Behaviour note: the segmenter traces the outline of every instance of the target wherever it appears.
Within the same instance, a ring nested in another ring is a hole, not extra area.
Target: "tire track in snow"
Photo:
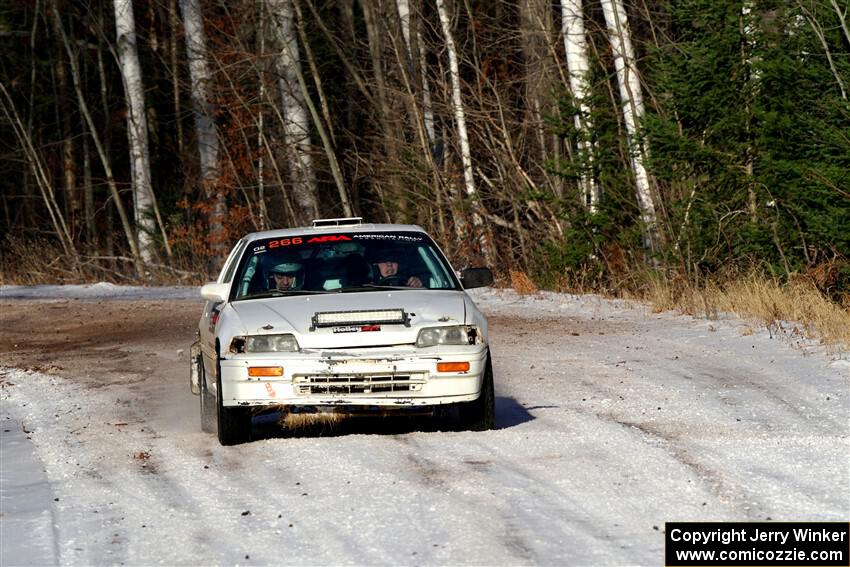
[[[464,472],[456,470],[463,467],[473,474],[485,478],[491,478],[493,469],[496,463],[491,460],[476,459],[471,457],[465,459],[453,454],[450,466],[441,466],[433,459],[421,456],[421,453],[432,454],[435,446],[418,441],[412,434],[405,436],[394,436],[395,440],[405,448],[405,458],[413,464],[413,470],[421,483],[430,489],[445,491],[450,488],[457,488],[458,479],[463,479],[467,485],[470,478],[464,476]],[[493,541],[505,550],[509,556],[523,564],[537,564],[536,555],[520,534],[520,526],[513,517],[500,508],[497,513],[501,522],[498,528],[498,534]],[[453,493],[452,501],[465,503],[469,508],[476,508],[476,497]],[[487,513],[479,505],[478,514]],[[490,523],[490,530],[495,527]],[[489,520],[494,519],[488,515]]]

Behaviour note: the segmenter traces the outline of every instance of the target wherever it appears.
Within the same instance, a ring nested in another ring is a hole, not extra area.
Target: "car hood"
[[[419,329],[424,327],[467,323],[467,302],[471,302],[465,292],[449,290],[396,290],[382,291],[307,295],[238,301],[230,304],[240,320],[240,326],[248,334],[270,334],[291,333],[295,335],[302,349],[351,348],[415,343]],[[380,324],[379,330],[363,331],[364,325],[342,323],[333,327],[313,327],[313,317],[318,312],[344,312],[377,310],[403,309],[409,319],[409,325],[399,324]]]

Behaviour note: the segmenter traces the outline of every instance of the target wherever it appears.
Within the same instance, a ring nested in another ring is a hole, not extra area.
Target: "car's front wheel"
[[[482,387],[480,395],[476,400],[460,404],[458,409],[461,428],[466,430],[477,431],[482,431],[495,429],[495,395],[491,360],[488,358],[482,383]]]
[[[221,373],[220,361],[217,360],[217,386],[216,390],[217,428],[219,442],[223,445],[234,445],[243,443],[249,441],[251,430],[251,414],[248,408],[244,407],[223,407]]]

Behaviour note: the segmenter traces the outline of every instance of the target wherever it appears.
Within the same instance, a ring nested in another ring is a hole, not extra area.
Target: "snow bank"
[[[71,285],[37,285],[33,286],[15,285],[0,285],[0,299],[8,300],[13,299],[137,299],[141,300],[172,299],[196,299],[201,302],[200,288],[195,286],[173,286],[151,287],[118,285],[106,282],[101,282],[93,284]]]
[[[58,565],[54,532],[53,497],[43,465],[36,455],[25,424],[11,417],[5,401],[0,400],[0,426],[2,430],[0,438],[0,523],[2,542],[0,546],[0,565]]]

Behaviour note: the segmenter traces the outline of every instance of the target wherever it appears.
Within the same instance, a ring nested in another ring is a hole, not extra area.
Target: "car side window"
[[[427,278],[426,287],[433,289],[449,289],[454,286],[442,263],[436,258],[433,250],[429,247],[418,247],[419,258],[427,267],[425,273]]]
[[[242,274],[242,276],[236,296],[237,299],[266,289],[267,283],[264,279],[264,274],[260,262],[260,256],[252,256],[248,261]]]

